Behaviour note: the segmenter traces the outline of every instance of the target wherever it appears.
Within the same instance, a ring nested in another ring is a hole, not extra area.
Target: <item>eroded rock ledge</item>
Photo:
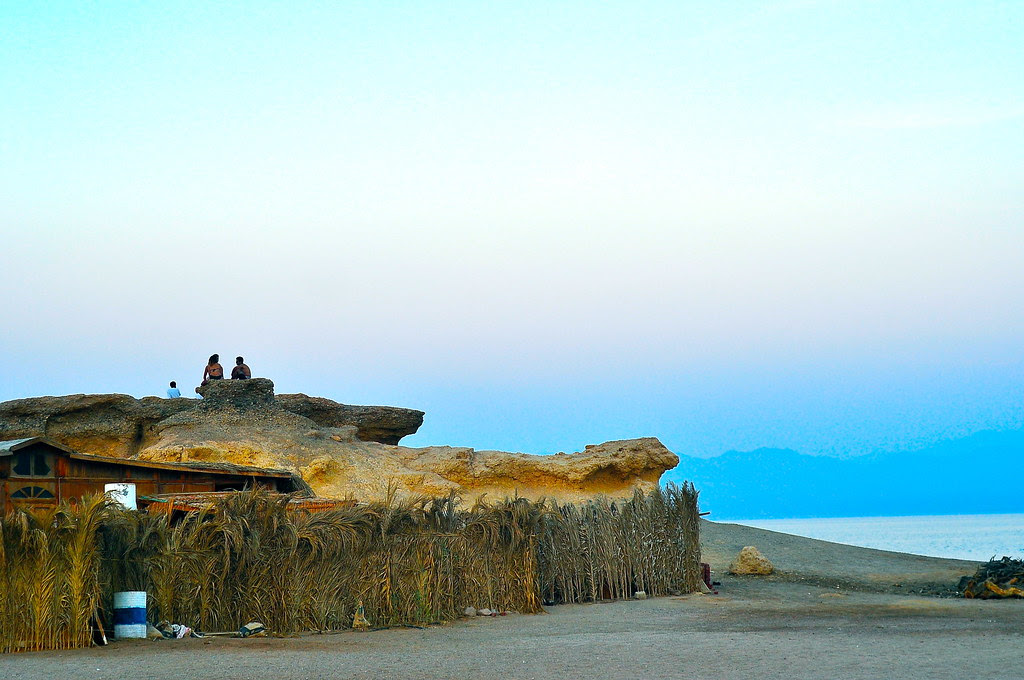
[[[408,448],[395,445],[404,435],[414,433],[422,422],[424,412],[390,407],[347,406],[330,400],[300,394],[275,396],[271,380],[255,379],[244,381],[215,381],[200,389],[204,400],[146,398],[138,400],[126,395],[78,395],[24,399],[0,403],[0,439],[45,435],[83,453],[166,461],[208,461],[290,469],[301,474],[319,496],[382,499],[392,486],[402,495],[441,495],[456,491],[467,503],[483,495],[496,499],[515,494],[531,498],[549,497],[564,501],[578,501],[600,494],[619,497],[655,487],[663,472],[677,465],[680,459],[653,437],[590,445],[581,453],[544,456],[453,447]]]
[[[275,396],[273,381],[257,378],[247,381],[214,381],[198,389],[204,399],[146,397],[139,399],[123,394],[81,394],[20,399],[0,403],[0,440],[32,436],[45,436],[56,439],[77,450],[118,457],[132,457],[152,443],[156,424],[178,413],[195,409],[203,410],[228,408],[273,410],[275,406],[312,420],[315,424],[330,427],[355,427],[357,439],[397,445],[402,437],[415,433],[423,421],[423,411],[386,406],[353,406],[338,403],[328,399],[297,394]]]
[[[358,406],[341,404],[322,397],[311,397],[301,393],[277,395],[276,399],[278,404],[286,410],[306,417],[323,427],[336,427],[355,426],[357,430],[357,437],[361,440],[397,445],[403,436],[414,434],[423,423],[424,412],[412,409],[384,406]]]

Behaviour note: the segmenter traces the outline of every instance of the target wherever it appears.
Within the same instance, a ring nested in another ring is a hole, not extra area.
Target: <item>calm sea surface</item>
[[[845,544],[923,555],[985,561],[994,556],[998,558],[1005,555],[1016,558],[1024,558],[1024,514],[1000,514],[996,515],[969,515],[792,519],[750,520],[723,520],[728,522]]]

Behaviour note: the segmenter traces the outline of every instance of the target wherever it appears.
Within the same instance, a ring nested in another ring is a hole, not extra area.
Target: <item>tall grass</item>
[[[219,502],[213,511],[191,513],[173,525],[166,515],[135,515],[129,522],[109,525],[104,549],[111,568],[110,591],[138,588],[143,581],[150,594],[151,618],[186,622],[205,630],[230,630],[256,619],[275,631],[326,630],[350,627],[356,604],[361,600],[372,625],[423,624],[454,619],[467,604],[528,612],[540,611],[536,561],[536,524],[545,507],[520,499],[459,512],[455,496],[356,506],[317,513],[297,513],[286,509],[287,501],[256,492],[241,493]],[[161,537],[139,548],[139,537]]]
[[[75,509],[63,504],[57,508],[33,512],[17,509],[0,520],[0,652],[23,650],[63,649],[87,646],[91,639],[90,623],[101,599],[99,552],[97,548],[97,530],[111,511],[102,494],[84,499]]]
[[[581,505],[552,506],[558,517],[541,525],[539,549],[539,571],[544,601],[552,603],[561,603],[630,598],[639,590],[653,596],[693,592],[699,588],[700,570],[698,493],[690,483],[679,486],[670,484],[647,495],[637,491],[632,499],[619,501],[598,498]]]
[[[184,623],[206,631],[233,630],[255,619],[277,632],[334,630],[351,627],[356,606],[361,601],[372,627],[451,621],[468,605],[527,613],[540,612],[542,604],[631,597],[640,589],[652,596],[695,591],[699,577],[697,492],[688,484],[668,487],[624,501],[595,500],[579,506],[515,498],[461,509],[457,496],[397,500],[312,513],[288,510],[287,499],[256,491],[235,494],[175,522],[165,513],[151,515],[112,508],[99,496],[75,506],[31,513],[17,510],[0,521],[0,652],[87,646],[92,612],[101,611],[109,622],[114,591],[143,589],[149,593],[149,619]]]

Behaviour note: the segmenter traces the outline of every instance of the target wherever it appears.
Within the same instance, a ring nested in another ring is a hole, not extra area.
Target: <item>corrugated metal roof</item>
[[[42,443],[72,454],[74,452],[65,446],[47,438],[46,437],[33,437],[10,440],[0,441],[0,456],[7,456],[26,446],[37,443]]]
[[[19,439],[0,441],[0,455],[9,455],[18,449],[22,448],[24,444],[39,438],[22,438],[24,439]]]

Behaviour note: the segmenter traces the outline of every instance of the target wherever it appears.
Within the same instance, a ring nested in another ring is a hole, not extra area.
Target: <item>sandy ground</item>
[[[743,546],[757,546],[779,571],[770,580],[811,583],[860,591],[879,592],[954,595],[957,583],[961,576],[974,573],[979,563],[961,560],[943,559],[849,546],[732,524],[701,521],[702,560],[710,564],[715,572],[724,572]]]
[[[635,601],[550,607],[545,615],[469,619],[444,627],[241,640],[124,641],[104,648],[0,657],[0,677],[51,680],[55,678],[179,678],[183,680],[227,678],[663,678],[860,678],[939,679],[1024,678],[1024,601],[977,601],[922,595],[903,591],[938,592],[976,564],[853,548],[730,525],[705,525],[705,558],[715,567],[720,593]],[[784,571],[773,577],[731,577],[722,573],[723,561],[745,544],[755,544]]]

